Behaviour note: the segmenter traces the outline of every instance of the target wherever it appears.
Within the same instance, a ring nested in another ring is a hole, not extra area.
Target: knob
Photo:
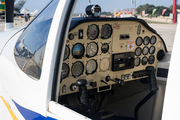
[[[76,83],[72,83],[70,87],[71,92],[72,91],[75,91],[77,87]]]
[[[87,81],[84,79],[80,79],[76,81],[76,85],[79,86],[83,86],[87,85]]]
[[[124,80],[122,80],[117,78],[114,80],[117,80],[120,87],[126,86],[125,85],[125,84]]]
[[[110,80],[118,84],[119,84],[120,88],[121,87],[125,86],[125,84],[124,80],[122,80],[118,78],[117,78],[114,80],[109,77],[111,76],[106,76],[105,81],[106,79],[106,83],[107,82]]]

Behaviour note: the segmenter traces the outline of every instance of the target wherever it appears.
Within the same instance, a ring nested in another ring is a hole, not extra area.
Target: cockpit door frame
[[[52,100],[57,102],[58,100],[60,77],[61,76],[57,73],[61,73],[62,64],[61,63],[63,62],[64,50],[66,42],[68,32],[71,20],[71,19],[77,0],[60,0],[56,9],[51,26],[47,42],[45,52],[42,70],[47,72],[42,72],[42,77],[47,76],[49,77],[47,78],[40,78],[43,79],[48,79],[46,84],[48,85],[47,88],[48,88],[46,92],[47,92],[47,106],[50,100],[51,102]]]

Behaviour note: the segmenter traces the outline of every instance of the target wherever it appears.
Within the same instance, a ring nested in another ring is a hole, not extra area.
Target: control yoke
[[[78,79],[76,82],[76,84],[79,88],[79,94],[80,102],[81,102],[83,106],[82,105],[83,109],[88,109],[89,107],[89,96],[86,85],[87,85],[87,81],[84,79]]]

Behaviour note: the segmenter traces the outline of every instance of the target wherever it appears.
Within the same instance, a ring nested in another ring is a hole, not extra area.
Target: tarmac
[[[148,23],[152,28],[156,30],[159,35],[163,38],[167,47],[167,49],[170,53],[172,51],[173,41],[174,43],[174,38],[176,30],[177,24],[169,24],[153,23]],[[30,21],[26,22],[25,23],[25,19],[23,18],[15,18],[14,21],[14,27],[26,26],[27,25],[31,22]],[[1,20],[0,18],[0,32],[4,31],[5,21],[6,20]],[[33,19],[32,17],[31,21]]]

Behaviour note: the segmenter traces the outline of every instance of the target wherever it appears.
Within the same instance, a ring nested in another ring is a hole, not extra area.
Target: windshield
[[[19,38],[15,46],[14,54],[15,56],[16,61],[21,70],[31,77],[38,79],[40,78],[43,60],[45,48],[49,32],[50,28],[54,13],[56,9],[58,2],[58,0],[53,0],[55,1],[51,1],[50,3],[38,17],[27,27]]]

